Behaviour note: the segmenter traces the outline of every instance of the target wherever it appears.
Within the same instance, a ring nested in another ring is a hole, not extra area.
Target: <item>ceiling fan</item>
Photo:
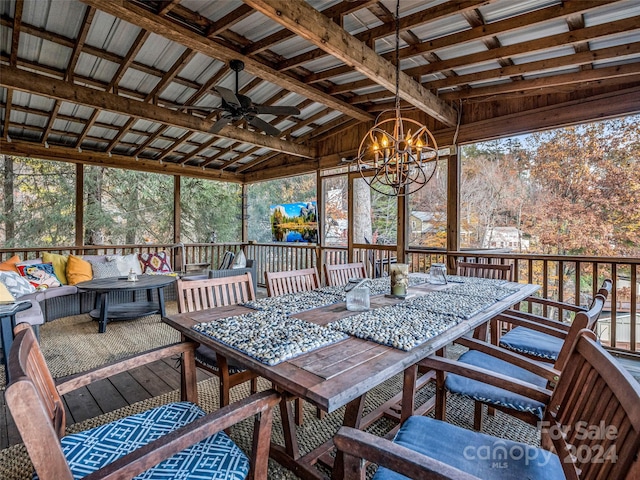
[[[238,93],[239,81],[239,72],[244,69],[244,62],[237,60],[231,60],[229,64],[230,68],[235,71],[236,85],[235,93],[229,89],[219,86],[214,88],[221,95],[222,103],[220,107],[212,107],[213,109],[222,111],[218,119],[211,128],[209,132],[214,134],[219,132],[228,124],[233,121],[237,121],[242,119],[246,120],[248,124],[263,131],[268,135],[277,137],[281,136],[281,131],[265,121],[258,117],[258,115],[265,114],[278,115],[299,115],[300,111],[298,108],[289,106],[271,106],[254,104],[250,97]],[[208,109],[206,107],[186,106],[182,106],[178,108],[198,110]]]

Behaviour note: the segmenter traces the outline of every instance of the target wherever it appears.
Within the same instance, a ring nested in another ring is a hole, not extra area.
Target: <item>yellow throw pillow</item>
[[[20,258],[16,255],[14,255],[14,256],[5,261],[1,263],[0,264],[0,271],[11,271],[17,273],[19,273],[18,268],[17,270],[16,264],[21,262]]]
[[[68,257],[64,255],[49,253],[47,252],[43,254],[43,263],[51,263],[53,266],[54,272],[59,281],[64,285],[68,284],[66,273]]]
[[[91,264],[80,257],[72,255],[70,255],[67,262],[66,277],[69,285],[75,285],[81,282],[92,280],[93,277]]]

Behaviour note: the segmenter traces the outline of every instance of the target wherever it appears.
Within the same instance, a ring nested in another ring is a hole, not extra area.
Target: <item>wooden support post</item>
[[[398,196],[397,207],[398,208],[397,215],[397,238],[396,242],[397,246],[397,258],[399,263],[406,263],[406,255],[408,232],[408,228],[406,220],[408,217],[408,201],[407,196]]]
[[[180,206],[181,194],[181,177],[178,175],[174,175],[174,193],[173,198],[174,202],[173,211],[174,235],[173,237],[174,243],[179,243],[181,240],[181,210]],[[186,258],[181,260],[186,263]]]
[[[75,246],[84,246],[84,198],[83,194],[84,190],[84,165],[79,162],[76,166],[75,201],[76,199],[75,216]]]
[[[241,233],[241,240],[244,245],[248,242],[248,225],[247,221],[248,203],[248,187],[246,183],[243,183],[241,187],[241,216],[242,220]]]
[[[460,149],[456,148],[455,154],[449,156],[447,164],[447,252],[454,252],[459,250],[460,234],[460,194],[459,190],[461,171]],[[449,274],[455,274],[456,264],[456,257],[447,254],[447,264]]]

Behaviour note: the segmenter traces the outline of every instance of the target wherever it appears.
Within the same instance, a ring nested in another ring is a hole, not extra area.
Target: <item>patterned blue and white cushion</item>
[[[205,415],[199,407],[189,402],[179,402],[161,406],[139,414],[134,415],[79,433],[63,437],[61,443],[65,455],[75,478],[81,478],[111,463],[121,457]],[[246,478],[249,470],[249,460],[245,455],[223,431],[190,447],[135,477],[136,480],[169,479],[198,480],[202,479],[221,480],[240,480]]]
[[[0,271],[0,280],[7,288],[12,295],[17,299],[22,296],[36,291],[35,287],[29,283],[26,279],[15,272],[4,271]]]

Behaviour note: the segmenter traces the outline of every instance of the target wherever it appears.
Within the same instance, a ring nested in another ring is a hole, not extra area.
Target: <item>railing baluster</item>
[[[629,349],[632,351],[637,351],[637,314],[638,316],[637,307],[638,302],[637,291],[638,279],[637,275],[638,265],[630,265],[631,274],[630,278],[631,282],[630,287],[630,315],[629,319],[630,327],[630,345]]]

